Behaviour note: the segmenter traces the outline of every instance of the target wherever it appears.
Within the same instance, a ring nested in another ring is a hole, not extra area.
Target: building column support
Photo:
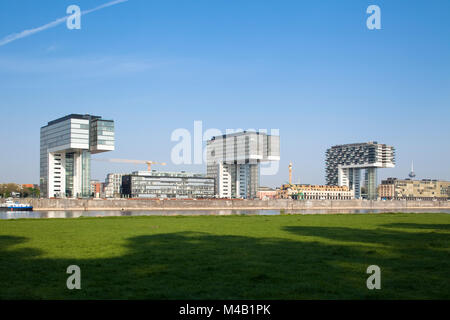
[[[367,196],[369,200],[376,200],[377,198],[377,168],[366,168],[366,180],[365,184],[367,189]]]
[[[351,176],[352,182],[352,188],[354,189],[355,193],[355,199],[360,199],[361,197],[361,169],[359,168],[351,168],[352,172]]]

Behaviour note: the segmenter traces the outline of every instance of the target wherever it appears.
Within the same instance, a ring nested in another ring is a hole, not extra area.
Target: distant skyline
[[[154,166],[156,170],[206,172],[206,165],[174,165],[169,158],[175,143],[170,140],[173,130],[184,127],[193,133],[194,120],[203,121],[203,129],[280,129],[281,157],[279,174],[261,177],[261,185],[276,186],[288,181],[288,163],[293,162],[293,183],[325,184],[325,150],[333,145],[373,141],[396,147],[396,168],[378,170],[379,180],[389,177],[407,178],[414,160],[415,180],[424,178],[450,180],[450,1],[436,1],[238,1],[167,1],[129,0],[82,17],[81,30],[67,30],[65,23],[0,46],[0,133],[1,137],[0,182],[39,183],[39,129],[50,121],[71,113],[92,114],[116,121],[116,149],[106,157],[167,162],[167,166]],[[38,27],[65,16],[67,7],[75,3],[84,11],[112,1],[105,0],[47,1],[4,0],[0,4],[0,39],[22,31]],[[107,173],[142,170],[146,167],[92,161],[92,179],[104,180]],[[366,8],[374,3],[381,8],[382,30],[368,30]]]

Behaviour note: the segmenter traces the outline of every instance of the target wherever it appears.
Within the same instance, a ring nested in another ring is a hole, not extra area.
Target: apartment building
[[[125,174],[115,173],[109,173],[106,178],[105,181],[104,193],[106,198],[117,198],[121,197],[122,179],[123,175]]]
[[[340,145],[333,146],[326,151],[326,184],[332,186],[346,186],[355,191],[355,198],[359,199],[361,196],[361,170],[365,169],[364,178],[364,184],[367,191],[367,198],[373,200],[377,198],[377,168],[391,168],[395,167],[395,147],[384,144],[380,144],[376,142],[369,142],[367,143],[360,143]]]
[[[392,199],[399,200],[403,199],[408,200],[445,200],[450,199],[450,182],[448,181],[426,179],[417,180],[389,178],[382,181],[378,188],[379,198],[391,200]]]

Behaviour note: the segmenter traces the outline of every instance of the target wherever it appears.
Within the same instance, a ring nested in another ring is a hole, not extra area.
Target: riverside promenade
[[[218,199],[202,200],[184,200],[132,199],[21,199],[20,202],[32,205],[34,211],[53,211],[60,210],[69,211],[71,210],[78,211],[82,210],[87,211],[94,210],[98,211],[113,210],[130,210],[134,211],[139,210],[240,210],[331,210],[337,209],[344,210],[386,210],[429,209],[450,209],[450,201],[426,201],[390,200],[383,201],[367,200],[289,200],[285,199],[265,200]]]

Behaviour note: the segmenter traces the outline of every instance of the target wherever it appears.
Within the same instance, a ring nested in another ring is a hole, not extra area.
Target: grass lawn
[[[0,220],[0,299],[450,299],[450,214],[349,214],[344,215],[223,216],[189,216],[157,217],[153,216],[93,218]],[[366,286],[366,270],[369,265],[378,265],[381,269],[381,290],[368,290]],[[81,268],[81,290],[66,289],[67,267],[74,264]]]

